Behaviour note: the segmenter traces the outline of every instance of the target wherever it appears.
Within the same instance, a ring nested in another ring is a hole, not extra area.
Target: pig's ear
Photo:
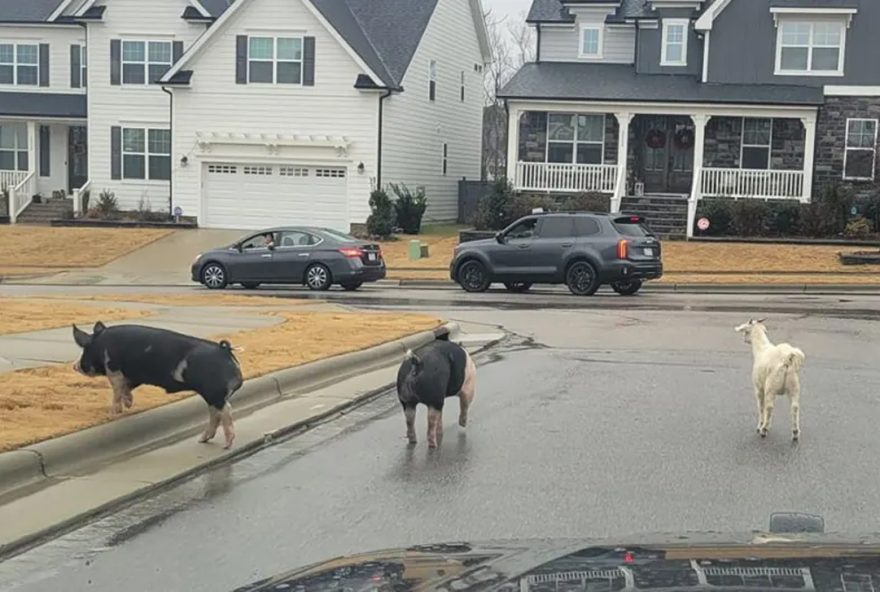
[[[80,329],[75,325],[73,325],[73,334],[74,340],[79,347],[84,348],[90,344],[93,337]]]
[[[98,334],[106,329],[105,325],[100,321],[98,321],[95,325],[93,329],[93,335],[97,336]]]

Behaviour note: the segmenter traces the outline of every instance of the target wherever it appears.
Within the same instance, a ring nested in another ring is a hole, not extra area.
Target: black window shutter
[[[43,87],[47,87],[50,85],[49,54],[49,44],[39,44],[39,86]]]
[[[47,126],[40,126],[39,131],[39,155],[40,177],[48,177],[51,175],[50,164],[50,128]]]
[[[110,65],[110,85],[121,85],[121,40],[111,40],[110,55],[111,64]]]
[[[236,38],[236,52],[235,75],[236,84],[247,84],[248,66],[248,37],[244,35],[238,35]]]
[[[436,81],[432,80],[429,83],[429,100],[431,101],[435,101],[436,97]]]
[[[81,75],[82,71],[81,64],[81,46],[78,44],[74,44],[70,46],[70,84],[71,88],[81,88],[82,84]]]
[[[304,49],[303,53],[304,57],[303,66],[303,86],[314,86],[315,82],[315,54],[316,48],[315,41],[315,37],[304,37]]]
[[[111,129],[111,178],[117,180],[122,178],[122,148],[121,127],[117,126],[113,126]]]
[[[174,41],[172,47],[173,57],[173,61],[176,63],[180,59],[183,54],[184,47],[182,41]]]

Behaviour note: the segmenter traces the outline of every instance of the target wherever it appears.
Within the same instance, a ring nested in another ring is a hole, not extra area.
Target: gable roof
[[[0,22],[42,22],[49,21],[49,18],[62,3],[64,0],[0,0]]]
[[[378,86],[395,89],[400,89],[403,78],[423,36],[439,0],[300,0],[321,20],[341,42]],[[207,31],[162,78],[162,82],[171,81],[197,55],[213,35],[217,34],[236,11],[245,9],[250,0],[234,0],[228,8],[224,9],[216,24]],[[215,6],[219,9],[231,0],[200,0],[202,6],[211,11]]]
[[[216,18],[220,17],[225,11],[235,0],[198,0],[198,3],[209,13],[211,17]]]

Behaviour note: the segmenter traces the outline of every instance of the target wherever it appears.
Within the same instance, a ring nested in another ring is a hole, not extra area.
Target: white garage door
[[[207,227],[237,229],[259,229],[278,226],[320,226],[348,232],[350,228],[348,212],[347,171],[346,167],[267,163],[257,164],[205,163],[203,195]]]

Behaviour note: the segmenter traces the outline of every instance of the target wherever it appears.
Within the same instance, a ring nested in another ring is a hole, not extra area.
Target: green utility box
[[[427,244],[423,244],[418,240],[410,240],[408,252],[410,261],[415,261],[420,259],[429,257],[429,249]]]

